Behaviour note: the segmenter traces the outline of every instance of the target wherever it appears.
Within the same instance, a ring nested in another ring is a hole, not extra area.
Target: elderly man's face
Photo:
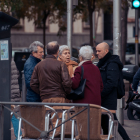
[[[63,62],[68,63],[70,62],[70,51],[68,50],[64,50],[60,56],[59,56]]]
[[[43,48],[42,48],[39,46],[36,47],[38,48],[37,52],[33,52],[33,56],[41,60],[44,54],[44,52]]]
[[[108,52],[108,51],[104,46],[103,44],[100,44],[96,46],[96,53],[98,57],[98,59],[102,59]]]

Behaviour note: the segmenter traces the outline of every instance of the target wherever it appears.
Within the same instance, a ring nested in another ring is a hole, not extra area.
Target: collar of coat
[[[40,59],[35,57],[31,54],[30,57],[32,59],[37,62],[37,63],[41,61]]]
[[[97,65],[98,68],[100,68],[104,65],[105,65],[108,59],[110,59],[111,55],[112,56],[110,52],[109,52],[101,59],[100,59]]]
[[[46,58],[51,58],[55,59],[57,58],[53,55],[47,55]]]

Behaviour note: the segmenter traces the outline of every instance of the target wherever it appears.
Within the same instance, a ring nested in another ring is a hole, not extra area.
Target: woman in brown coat
[[[67,66],[69,73],[70,77],[72,77],[76,68],[78,65],[78,63],[74,61],[73,62],[70,58],[70,49],[67,45],[63,45],[59,47],[59,56],[58,60],[61,61],[65,62],[65,63]]]

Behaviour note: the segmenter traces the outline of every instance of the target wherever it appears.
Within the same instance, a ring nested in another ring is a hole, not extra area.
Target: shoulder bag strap
[[[81,67],[81,81],[83,79],[84,71],[84,67],[82,65]]]

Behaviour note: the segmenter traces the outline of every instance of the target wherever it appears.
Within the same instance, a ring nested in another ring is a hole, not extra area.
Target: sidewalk
[[[140,140],[140,121],[128,120],[124,120],[124,125],[123,126],[125,129],[131,140]],[[120,136],[118,133],[118,140],[123,140]]]
[[[128,120],[127,114],[127,110],[124,110],[124,125],[123,126],[129,136],[131,140],[140,140],[140,121],[130,120]],[[123,140],[120,136],[118,133],[118,140]]]

